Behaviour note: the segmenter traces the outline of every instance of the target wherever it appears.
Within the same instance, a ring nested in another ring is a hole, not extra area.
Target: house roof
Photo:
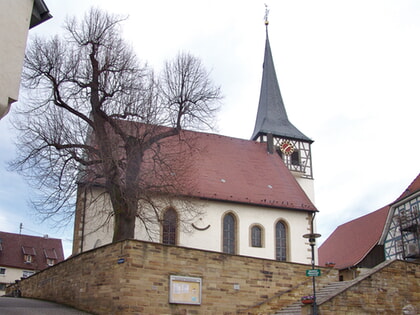
[[[193,152],[195,187],[192,193],[194,196],[209,199],[252,204],[280,208],[285,208],[297,210],[316,211],[315,207],[284,163],[280,156],[276,153],[268,154],[266,144],[253,141],[206,133],[194,132],[199,149]]]
[[[413,181],[407,188],[393,203],[394,204],[402,200],[419,191],[420,191],[420,172],[415,179]]]
[[[257,205],[293,210],[318,211],[277,153],[271,154],[267,153],[267,144],[208,133],[181,130],[179,135],[163,139],[142,158],[143,167],[141,171],[140,189],[144,191],[153,191],[197,198]],[[139,137],[143,134],[159,133],[168,127],[148,125],[134,122],[120,121],[122,128],[134,136]],[[94,182],[100,185],[104,179],[97,179],[101,174],[100,168],[86,169],[86,178],[95,178]],[[162,163],[156,155],[157,150],[160,156],[170,157]],[[120,147],[121,155],[123,150],[117,138],[114,147]],[[81,178],[82,183],[90,180]],[[164,168],[168,165],[176,166]],[[123,155],[120,160],[125,160]]]
[[[0,267],[10,267],[28,270],[42,270],[48,267],[47,259],[56,259],[56,263],[64,260],[64,254],[61,239],[24,235],[4,232],[0,232],[0,238],[1,242],[0,251]],[[32,263],[25,263],[24,255],[32,255]]]
[[[43,0],[34,0],[33,8],[31,16],[30,24],[29,28],[32,28],[44,22],[52,17],[47,6]]]
[[[334,262],[337,269],[343,269],[355,266],[363,260],[366,256],[378,243],[385,225],[390,206],[388,205],[380,209],[339,226],[318,249],[318,258],[320,266],[328,262]]]
[[[417,176],[412,182],[404,191],[394,202],[390,204],[391,209],[388,215],[387,221],[381,237],[379,243],[383,245],[387,237],[390,226],[395,212],[395,207],[399,205],[398,204],[402,203],[406,199],[411,197],[415,197],[414,195],[419,193],[420,191],[420,174],[417,175]]]
[[[289,120],[285,108],[281,94],[276,74],[267,30],[266,39],[264,60],[263,67],[263,71],[258,109],[257,116],[252,139],[255,140],[262,134],[271,134],[292,139],[301,140],[312,143],[313,141],[297,129]]]

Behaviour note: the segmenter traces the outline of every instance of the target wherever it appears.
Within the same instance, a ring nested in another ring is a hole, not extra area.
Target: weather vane
[[[265,5],[265,14],[264,16],[265,24],[267,27],[269,23],[268,18],[269,11],[268,6],[267,4],[263,4]]]

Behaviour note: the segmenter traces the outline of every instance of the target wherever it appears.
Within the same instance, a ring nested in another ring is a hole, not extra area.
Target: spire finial
[[[268,6],[267,4],[263,4],[265,5],[265,13],[264,18],[266,27],[267,27],[269,23],[268,18],[269,11]]]

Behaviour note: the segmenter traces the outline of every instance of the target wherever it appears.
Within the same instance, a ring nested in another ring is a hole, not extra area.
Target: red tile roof
[[[297,210],[316,211],[315,207],[299,185],[278,154],[269,154],[265,143],[251,141],[212,134],[195,132],[196,139],[200,149],[193,152],[193,158],[195,177],[195,189],[192,193],[194,196],[209,199],[252,204],[280,208],[287,208]]]
[[[348,222],[339,226],[320,247],[318,250],[318,255],[319,265],[323,266],[328,262],[334,262],[337,269],[342,269],[354,266],[363,260],[378,242],[382,234],[388,214],[390,206],[386,206],[378,210]]]
[[[47,259],[56,259],[56,263],[64,260],[64,254],[61,240],[52,238],[24,235],[4,232],[0,232],[1,247],[0,248],[0,267],[11,267],[28,270],[42,270],[48,267]],[[25,263],[24,255],[32,255],[32,263]]]
[[[394,203],[395,203],[404,199],[412,194],[417,192],[420,191],[420,172],[417,176],[404,192],[402,193],[400,197],[398,197]]]
[[[159,190],[159,186],[167,188],[167,192],[190,197],[250,204],[286,209],[310,211],[317,211],[315,207],[277,153],[269,154],[265,143],[263,143],[207,133],[182,130],[179,135],[166,138],[146,153],[142,160],[144,164],[142,171],[141,188],[147,190],[149,186]],[[157,128],[163,131],[168,127],[157,126],[121,121],[121,125],[126,131],[134,136],[147,138],[156,133]],[[170,169],[163,169],[156,162],[156,156],[152,155],[158,150],[161,155],[170,157],[161,165],[178,165],[175,172]],[[87,169],[86,178],[99,178],[101,172],[100,167]],[[120,149],[122,161],[124,160],[123,151],[117,137],[115,137],[113,146]],[[167,187],[176,186],[176,191]],[[100,185],[102,179],[94,181]]]

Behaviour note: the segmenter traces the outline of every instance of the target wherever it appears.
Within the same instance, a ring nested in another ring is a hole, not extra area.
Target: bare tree
[[[67,217],[73,216],[77,183],[93,183],[101,185],[109,197],[113,208],[114,226],[113,242],[134,237],[136,216],[146,226],[147,218],[142,216],[142,208],[146,202],[151,205],[152,195],[177,194],[176,187],[189,185],[180,181],[181,176],[168,176],[168,174],[177,174],[187,169],[179,157],[182,150],[192,146],[181,145],[172,150],[174,140],[181,143],[185,138],[181,130],[211,128],[220,98],[220,89],[211,82],[208,74],[198,59],[186,53],[181,53],[171,62],[167,62],[161,75],[157,77],[147,65],[139,62],[131,48],[125,43],[120,34],[120,22],[124,19],[92,8],[82,20],[68,19],[65,25],[66,37],[47,39],[36,38],[28,45],[23,74],[23,83],[28,96],[20,112],[22,118],[15,124],[21,132],[18,141],[19,155],[12,165],[14,169],[22,173],[44,193],[41,199],[34,200],[35,208],[48,217],[58,214]],[[160,211],[154,205],[157,217]]]

